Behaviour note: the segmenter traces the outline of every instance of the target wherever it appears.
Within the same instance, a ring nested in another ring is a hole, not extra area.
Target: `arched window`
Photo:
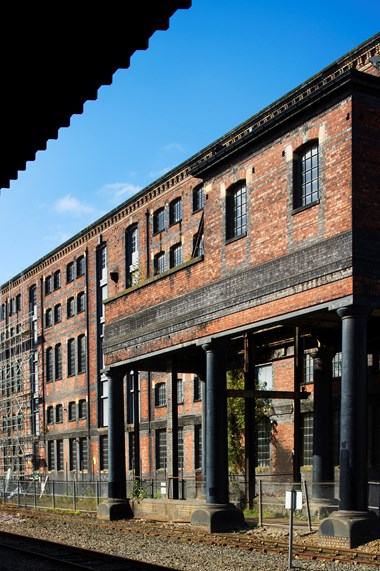
[[[83,292],[79,292],[77,298],[77,313],[80,313],[84,311],[85,309],[85,293]]]
[[[62,423],[63,421],[63,405],[61,404],[57,404],[56,407],[56,423]]]
[[[170,252],[170,267],[173,268],[182,264],[182,245],[183,244],[179,243],[171,247]]]
[[[204,192],[203,185],[197,185],[193,190],[192,198],[193,198],[192,204],[192,208],[193,212],[196,212],[203,209],[204,207]]]
[[[54,323],[60,323],[62,319],[62,309],[61,304],[57,304],[54,308]]]
[[[66,282],[69,283],[73,281],[74,279],[74,262],[69,262],[66,267]]]
[[[52,326],[52,310],[53,309],[49,308],[46,310],[45,317],[45,327],[49,327]]]
[[[182,219],[182,199],[183,198],[179,197],[170,202],[169,209],[169,221],[170,225],[180,222]]]
[[[86,338],[84,334],[83,334],[78,337],[77,343],[78,341],[78,373],[82,373],[86,371]]]
[[[47,276],[45,279],[45,295],[47,295],[51,293],[53,289],[52,283],[52,276]]]
[[[165,270],[165,254],[164,252],[160,252],[154,256],[154,274],[157,275],[163,273]]]
[[[54,421],[54,413],[53,406],[49,406],[48,408],[47,406],[47,412],[46,416],[47,424],[52,424]]]
[[[134,285],[138,284],[139,278],[139,256],[138,233],[138,226],[139,225],[135,224],[126,230],[125,242],[126,268],[126,287],[130,287]]]
[[[164,207],[162,207],[154,212],[153,217],[153,232],[154,234],[164,230],[165,226],[165,211]]]
[[[76,420],[76,402],[74,401],[70,401],[68,405],[68,420],[71,421]]]
[[[60,270],[58,270],[54,273],[53,278],[53,284],[54,290],[59,289],[61,286],[61,274]]]
[[[312,204],[319,200],[320,194],[319,155],[319,148],[318,141],[315,140],[300,147],[294,154],[294,179],[293,202],[293,207],[298,208]]]
[[[75,374],[76,370],[75,355],[75,339],[72,338],[68,340],[67,345],[67,372],[68,376],[76,375]]]
[[[239,237],[245,234],[247,230],[247,194],[245,181],[239,181],[229,188],[226,193],[226,238],[227,240]]]
[[[79,256],[76,261],[76,276],[77,278],[84,275],[85,273],[85,258],[82,254],[82,256]]]
[[[75,302],[74,297],[70,297],[67,301],[67,318],[74,316],[75,312]]]
[[[54,358],[55,356],[55,380],[63,379],[62,378],[62,346],[60,342],[59,344],[55,345],[55,353]]]
[[[53,351],[52,347],[50,347],[46,349],[46,382],[51,382],[53,379]]]

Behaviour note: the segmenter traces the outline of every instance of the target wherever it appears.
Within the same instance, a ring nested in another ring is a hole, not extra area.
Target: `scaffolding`
[[[16,297],[4,299],[0,292],[0,397],[0,473],[18,476],[31,475],[35,469],[38,453],[37,449],[40,429],[39,422],[39,405],[37,331],[37,307],[35,295],[21,303],[21,293]]]

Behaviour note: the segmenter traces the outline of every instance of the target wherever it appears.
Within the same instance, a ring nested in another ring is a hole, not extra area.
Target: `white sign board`
[[[298,510],[302,510],[302,492],[300,491],[286,491],[285,502],[285,508],[288,509]],[[292,497],[293,499],[293,506],[292,503]]]

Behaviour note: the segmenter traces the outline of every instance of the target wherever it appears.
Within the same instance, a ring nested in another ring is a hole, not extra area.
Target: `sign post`
[[[302,492],[293,489],[286,492],[285,503],[285,508],[290,510],[289,527],[289,541],[288,564],[288,569],[292,569],[292,558],[293,536],[293,518],[294,510],[302,510]]]

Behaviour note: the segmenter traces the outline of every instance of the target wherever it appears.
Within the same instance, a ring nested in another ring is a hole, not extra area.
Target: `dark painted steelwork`
[[[206,446],[206,504],[227,504],[229,499],[228,490],[228,456],[227,423],[226,380],[225,351],[221,344],[212,343],[202,346],[206,353],[206,409],[207,423]]]
[[[341,399],[340,442],[340,510],[347,510],[366,511],[368,506],[367,452],[367,320],[369,311],[367,307],[350,306],[337,311],[342,320],[342,366]]]
[[[332,359],[335,351],[328,347],[320,347],[310,352],[313,359],[314,393],[313,439],[313,474],[312,499],[324,499],[328,496],[333,496],[333,486],[330,485],[334,480],[333,445],[333,414],[332,391]]]
[[[109,446],[108,497],[114,499],[126,499],[126,477],[125,454],[124,404],[123,387],[123,375],[112,371],[107,373],[109,388],[108,402],[109,410],[108,440]]]
[[[136,479],[141,477],[140,449],[140,421],[139,398],[139,374],[136,370],[132,372],[133,376],[133,399],[134,421],[134,473]]]

